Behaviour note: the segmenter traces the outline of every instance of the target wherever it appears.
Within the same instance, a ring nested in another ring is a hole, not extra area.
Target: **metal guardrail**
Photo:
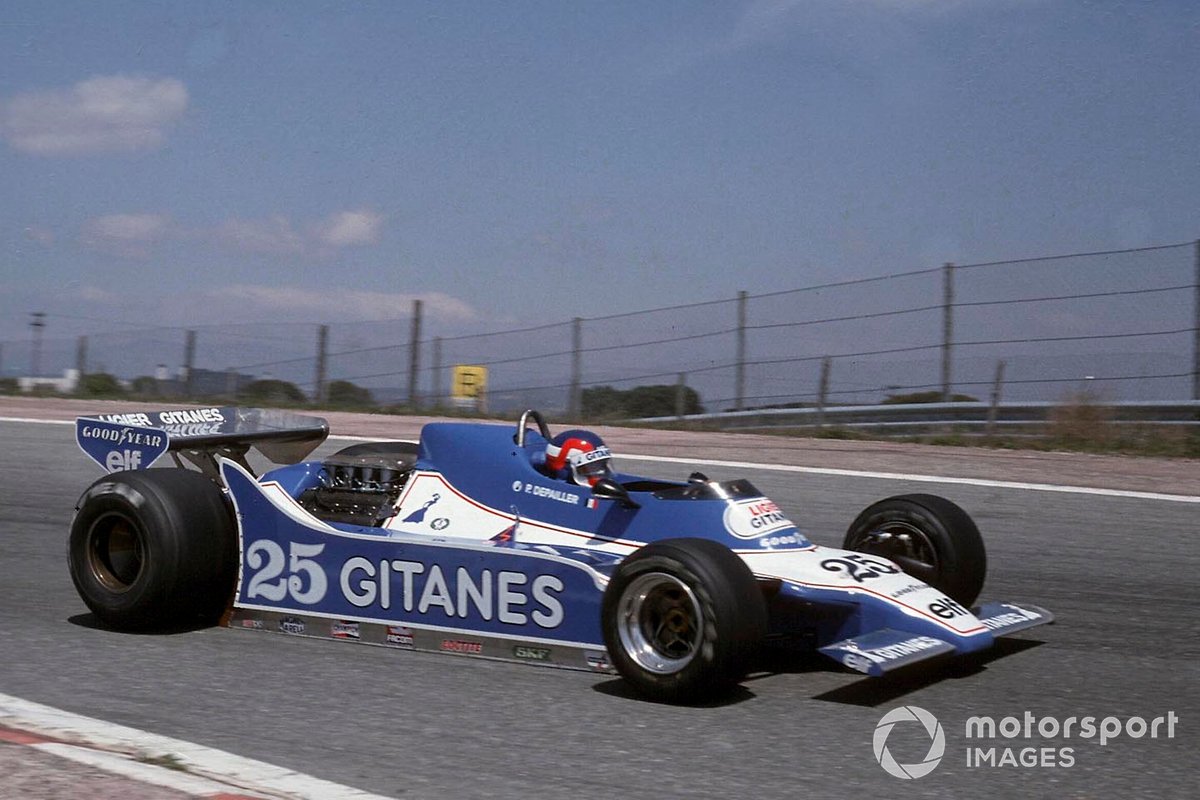
[[[762,430],[796,428],[847,428],[876,430],[881,433],[909,434],[923,429],[950,428],[969,433],[984,433],[992,426],[1010,428],[1033,428],[1050,424],[1056,413],[1071,408],[1061,403],[1036,401],[1014,401],[996,404],[972,402],[854,406],[759,409],[678,416],[643,418],[634,421],[647,424],[689,422],[714,424],[725,430]],[[1200,426],[1200,401],[1127,401],[1111,403],[1095,403],[1087,406],[1103,413],[1105,421],[1120,424],[1138,424]]]

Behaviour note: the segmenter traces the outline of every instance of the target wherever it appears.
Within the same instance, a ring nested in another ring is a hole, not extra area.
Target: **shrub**
[[[239,400],[263,403],[304,403],[307,399],[301,390],[292,383],[276,379],[264,379],[251,382],[240,389],[238,393]]]
[[[328,383],[327,392],[327,400],[329,404],[360,407],[367,406],[373,406],[374,402],[370,390],[348,381],[339,380]]]

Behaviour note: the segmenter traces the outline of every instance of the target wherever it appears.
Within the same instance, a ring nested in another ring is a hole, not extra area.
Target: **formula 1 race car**
[[[528,410],[517,425],[437,422],[424,426],[419,442],[371,442],[352,445],[320,461],[304,461],[329,435],[325,420],[285,412],[227,407],[96,416],[77,419],[77,442],[108,473],[82,493],[71,528],[69,554],[71,576],[83,600],[101,622],[122,630],[221,621],[234,627],[618,673],[642,695],[670,702],[700,701],[739,682],[766,641],[787,639],[873,677],[934,656],[982,651],[1003,635],[1053,621],[1050,613],[1033,605],[992,602],[974,606],[987,572],[983,541],[969,515],[948,500],[926,494],[887,498],[863,510],[850,526],[842,550],[817,546],[747,480],[714,481],[697,472],[681,483],[607,471],[580,484],[546,468],[553,437],[540,414]],[[251,448],[280,466],[256,477],[246,457]],[[181,469],[146,469],[167,452]]]

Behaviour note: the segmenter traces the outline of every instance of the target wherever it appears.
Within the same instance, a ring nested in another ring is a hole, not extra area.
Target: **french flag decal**
[[[599,501],[595,498],[588,498],[587,503],[587,508],[591,509],[595,509],[599,507]]]

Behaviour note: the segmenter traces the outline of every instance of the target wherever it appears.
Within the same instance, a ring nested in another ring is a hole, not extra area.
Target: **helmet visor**
[[[606,447],[600,447],[588,452],[575,452],[570,455],[569,461],[576,483],[591,485],[602,478],[611,476],[611,451]]]

